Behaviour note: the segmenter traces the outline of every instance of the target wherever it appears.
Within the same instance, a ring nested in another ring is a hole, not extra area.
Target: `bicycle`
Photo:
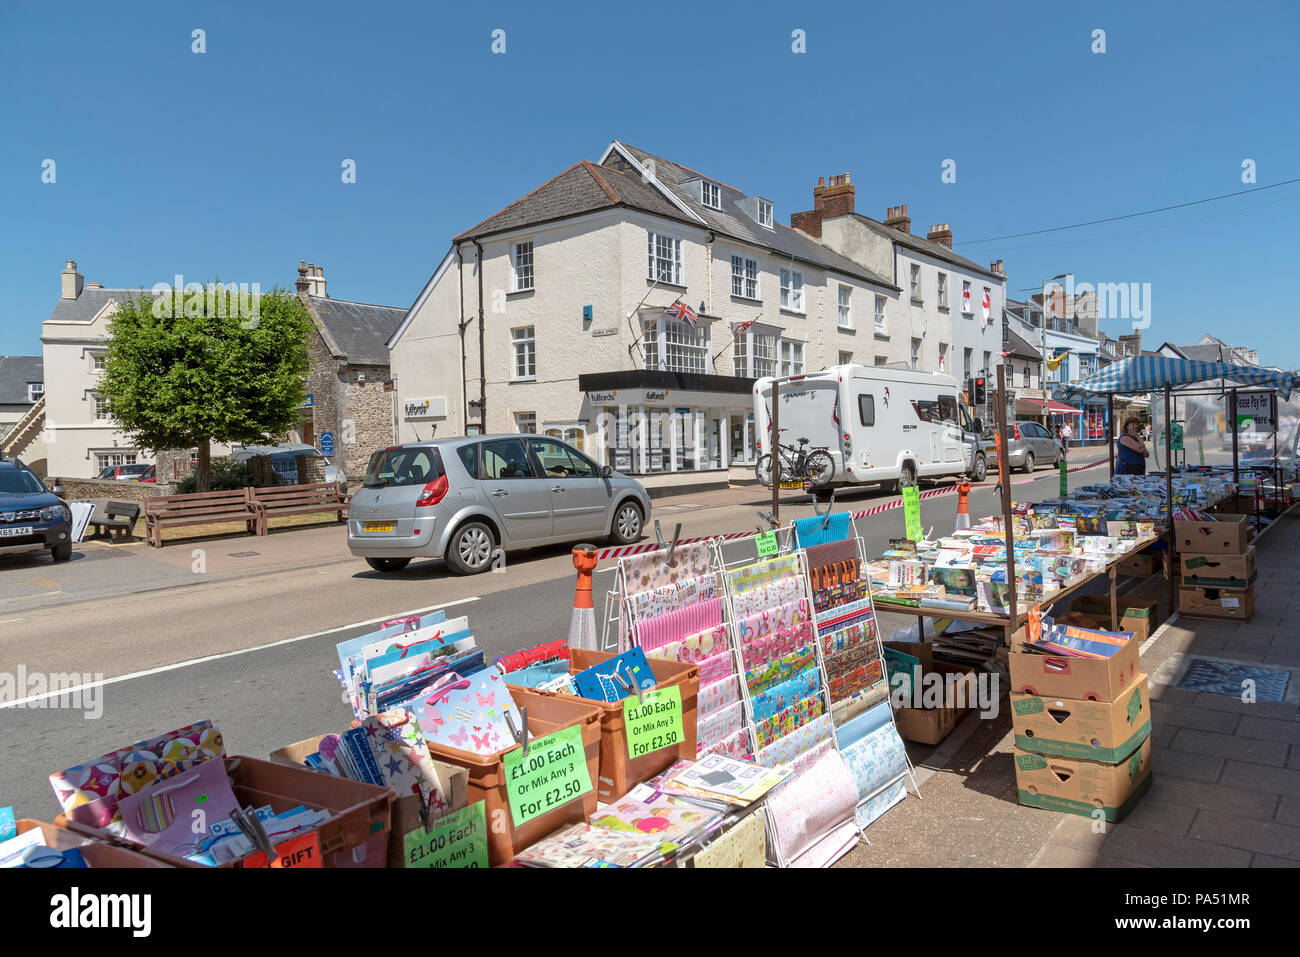
[[[825,447],[804,448],[809,444],[809,438],[801,437],[798,441],[798,447],[776,443],[781,471],[779,482],[806,481],[815,486],[827,485],[833,478],[835,471],[834,461]],[[773,455],[769,453],[760,457],[755,466],[755,474],[760,484],[770,488],[773,480]]]

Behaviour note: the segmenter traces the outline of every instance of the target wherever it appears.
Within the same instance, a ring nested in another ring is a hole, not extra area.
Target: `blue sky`
[[[982,263],[1004,259],[1012,297],[1062,271],[1082,281],[1151,283],[1151,322],[1143,344],[1193,341],[1206,331],[1260,350],[1264,363],[1300,367],[1294,324],[1299,183],[1258,194],[1090,228],[974,245],[971,241],[1123,214],[1243,189],[1242,160],[1254,160],[1258,186],[1300,177],[1300,126],[1294,118],[1300,7],[1288,2],[1058,5],[1038,3],[789,4],[364,4],[321,1],[310,3],[5,3],[0,18],[0,353],[39,353],[40,325],[56,303],[63,260],[76,259],[86,279],[129,288],[184,277],[291,286],[300,258],[323,264],[333,297],[409,306],[455,235],[617,137],[774,200],[778,219],[811,206],[816,177],[850,172],[860,211],[881,219],[890,205],[908,203],[916,233],[939,221],[952,224],[956,250]],[[356,160],[357,183],[341,183],[343,160]],[[206,30],[206,54],[191,53],[194,29]],[[494,29],[505,30],[506,53],[491,53]],[[795,29],[806,31],[806,54],[790,50]],[[940,181],[945,159],[956,161],[956,183]],[[1106,53],[1092,53],[1094,29],[1105,30]],[[46,158],[55,159],[56,183],[40,180]],[[1130,330],[1117,320],[1102,325],[1113,336]]]

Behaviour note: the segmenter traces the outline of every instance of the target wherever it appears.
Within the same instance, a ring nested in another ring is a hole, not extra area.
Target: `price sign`
[[[666,688],[645,690],[640,701],[633,696],[624,699],[623,706],[629,758],[636,758],[661,749],[678,746],[684,738],[683,719],[680,686],[673,685]]]
[[[1059,463],[1059,496],[1064,497],[1069,495],[1068,484],[1068,473],[1066,460],[1062,459]]]
[[[439,818],[430,830],[420,825],[405,836],[405,867],[410,868],[487,868],[489,864],[487,847],[485,801],[478,802]]]
[[[903,487],[903,498],[907,538],[917,542],[921,541],[923,536],[919,510],[919,491],[916,485]]]
[[[777,554],[779,549],[776,531],[760,532],[756,538],[757,554],[759,558],[765,557]]]
[[[540,815],[559,807],[593,790],[579,726],[573,726],[530,742],[528,756],[524,757],[523,748],[517,748],[505,755],[504,768],[512,819],[517,828]]]

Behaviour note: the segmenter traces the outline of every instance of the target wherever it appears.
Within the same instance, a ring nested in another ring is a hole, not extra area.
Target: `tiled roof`
[[[860,213],[852,214],[879,234],[888,238],[903,247],[932,257],[999,282],[1004,282],[1006,277],[955,253],[945,245],[924,238],[886,225]]]
[[[629,175],[582,160],[477,225],[454,237],[453,242],[479,238],[496,233],[556,220],[602,209],[624,206],[687,222],[688,217],[658,192],[651,183],[642,182],[640,175]]]
[[[333,352],[345,358],[350,364],[388,366],[390,361],[386,342],[407,313],[406,308],[377,305],[310,296],[307,300],[308,306],[316,318]]]
[[[111,299],[121,303],[129,297],[152,297],[151,292],[142,288],[134,289],[111,289],[86,285],[76,299],[58,299],[49,321],[89,321],[95,317]]]
[[[0,356],[0,404],[27,404],[31,401],[28,396],[28,383],[43,383],[43,359],[39,356]]]
[[[858,263],[833,251],[823,244],[799,231],[774,220],[772,229],[762,226],[741,206],[745,194],[717,179],[625,143],[619,143],[643,166],[649,165],[655,178],[706,223],[708,228],[721,235],[754,244],[807,263],[831,270],[891,289],[897,289],[891,279],[877,274]],[[704,178],[719,186],[721,210],[703,206],[697,189],[689,184]],[[606,159],[604,168],[616,169],[627,162],[615,151]]]

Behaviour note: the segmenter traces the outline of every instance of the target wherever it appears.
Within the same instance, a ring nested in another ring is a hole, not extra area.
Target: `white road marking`
[[[366,621],[353,623],[326,630],[249,647],[202,657],[138,672],[107,678],[102,681],[80,685],[12,701],[0,702],[0,710],[18,707],[34,702],[85,690],[163,673],[192,666],[325,636],[355,628],[379,624],[383,621],[424,614],[432,611],[480,600],[477,595],[424,608],[389,614]]]
[[[24,619],[20,618],[11,618],[13,619],[0,620],[0,624],[4,624],[21,621]]]

